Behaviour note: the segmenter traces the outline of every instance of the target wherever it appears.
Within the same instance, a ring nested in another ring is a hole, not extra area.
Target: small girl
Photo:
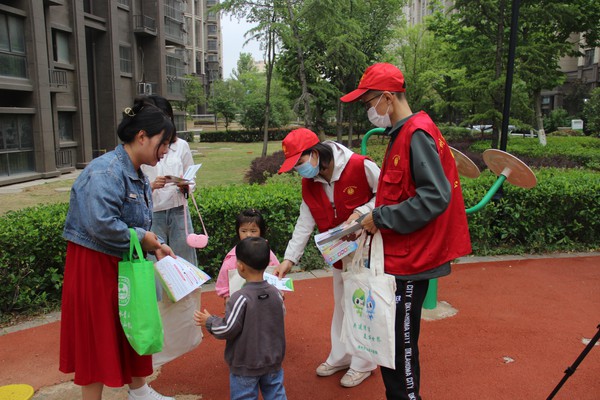
[[[240,241],[248,237],[262,237],[266,232],[265,220],[260,212],[254,209],[248,209],[241,212],[236,218],[236,231]],[[236,263],[237,261],[235,254],[235,246],[225,257],[220,270],[215,286],[215,290],[218,295],[224,298],[226,302],[230,296],[230,275],[229,271],[237,271]],[[278,266],[279,262],[275,254],[271,250],[269,266]],[[272,271],[272,268],[267,267],[267,272]]]

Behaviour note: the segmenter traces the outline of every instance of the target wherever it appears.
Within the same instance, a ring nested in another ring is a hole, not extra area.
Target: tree
[[[188,114],[195,114],[198,107],[205,103],[205,93],[202,84],[197,76],[191,75],[186,75],[184,82],[184,100],[180,101],[174,101],[173,106],[178,109],[184,111]]]
[[[251,53],[240,53],[239,58],[237,62],[237,69],[233,70],[232,73],[234,79],[239,79],[239,77],[245,73],[252,72],[259,72],[255,65],[253,57]]]
[[[243,88],[237,80],[230,79],[225,81],[220,80],[213,82],[210,95],[208,101],[208,107],[211,113],[222,116],[225,120],[225,128],[228,132],[228,127],[231,121],[235,120],[236,115],[239,111],[238,102],[242,99]]]
[[[583,114],[584,115],[585,127],[586,132],[588,132],[593,136],[600,137],[600,88],[595,88],[591,93],[591,97],[585,102]]]

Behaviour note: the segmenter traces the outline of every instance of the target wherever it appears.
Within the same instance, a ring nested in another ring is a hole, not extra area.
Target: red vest
[[[401,234],[389,229],[381,229],[384,246],[385,260],[385,272],[395,275],[408,275],[423,272],[441,265],[456,258],[471,253],[471,245],[464,203],[457,169],[453,154],[438,128],[426,113],[420,112],[413,116],[404,124],[392,145],[388,147],[381,170],[376,197],[376,206],[397,204],[416,195],[415,183],[412,178],[410,164],[410,145],[413,133],[419,129],[424,131],[434,139],[446,177],[452,186],[451,199],[449,206],[444,212],[422,228],[409,234]]]
[[[323,184],[307,178],[302,178],[302,198],[309,208],[312,216],[316,223],[319,232],[323,232],[337,226],[346,221],[356,208],[365,204],[373,197],[373,193],[366,176],[364,162],[367,157],[355,154],[353,154],[344,168],[339,179],[335,182],[333,198],[334,204],[330,202],[323,188]],[[333,267],[341,268],[341,262],[337,262]]]

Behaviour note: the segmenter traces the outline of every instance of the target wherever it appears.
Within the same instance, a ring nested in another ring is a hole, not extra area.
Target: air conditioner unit
[[[138,82],[138,91],[137,91],[139,95],[152,95],[152,84],[150,83],[142,82]]]

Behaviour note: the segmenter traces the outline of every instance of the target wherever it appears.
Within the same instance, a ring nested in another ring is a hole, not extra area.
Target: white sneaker
[[[343,387],[354,387],[358,385],[371,375],[371,371],[362,372],[356,371],[350,368],[347,373],[343,376],[340,382]]]
[[[324,362],[317,367],[316,372],[317,375],[323,377],[332,375],[337,372],[349,368],[349,365],[339,366],[332,366],[328,363]]]
[[[175,400],[175,398],[173,397],[164,396],[155,391],[154,389],[149,386],[148,385],[148,390],[146,394],[144,395],[135,395],[132,391],[128,391],[128,400]]]

